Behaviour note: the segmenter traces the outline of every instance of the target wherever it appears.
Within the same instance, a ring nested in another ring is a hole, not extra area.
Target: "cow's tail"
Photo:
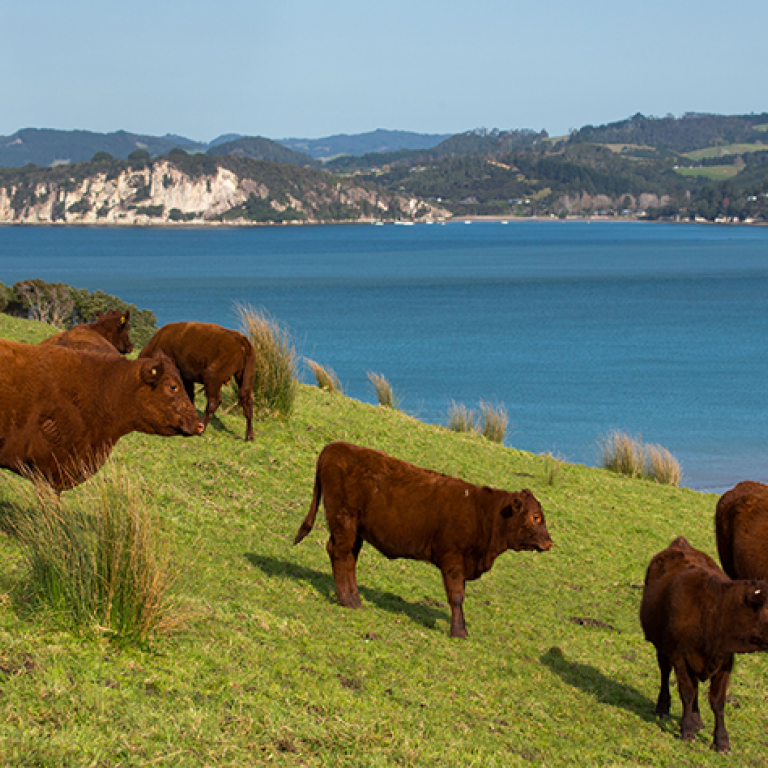
[[[319,467],[316,472],[313,495],[309,511],[297,533],[294,540],[294,545],[299,543],[309,534],[313,527],[315,522],[322,494],[322,490]]]
[[[253,345],[247,338],[244,347],[244,359],[242,371],[242,382],[240,385],[240,391],[239,395],[241,407],[245,407],[245,402],[252,401],[255,376],[255,367],[256,353]]]

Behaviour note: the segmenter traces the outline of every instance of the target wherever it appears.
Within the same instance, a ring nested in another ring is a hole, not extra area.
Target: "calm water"
[[[768,228],[622,223],[519,222],[504,224],[203,229],[0,228],[0,283],[35,277],[111,293],[156,313],[160,324],[190,318],[237,327],[236,302],[266,309],[294,331],[298,352],[334,369],[352,397],[370,402],[375,399],[365,371],[385,374],[405,409],[425,421],[444,422],[452,400],[474,408],[480,400],[505,404],[511,420],[506,444],[539,453],[549,450],[570,461],[597,464],[597,439],[616,428],[665,446],[681,461],[689,487],[719,491],[746,477],[768,482],[768,348]]]

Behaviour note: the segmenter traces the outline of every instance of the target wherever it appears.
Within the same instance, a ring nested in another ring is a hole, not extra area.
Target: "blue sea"
[[[237,304],[264,309],[291,329],[298,353],[335,370],[351,398],[375,402],[367,371],[383,374],[392,384],[403,409],[426,422],[445,423],[451,402],[476,407],[480,400],[505,406],[511,421],[505,444],[536,453],[550,452],[568,461],[597,465],[599,440],[614,428],[668,448],[682,464],[685,486],[719,493],[742,479],[768,480],[768,228],[742,226],[527,221],[439,225],[216,228],[100,228],[0,227],[0,283],[36,277],[114,294],[157,315],[159,323],[192,319],[238,327]]]

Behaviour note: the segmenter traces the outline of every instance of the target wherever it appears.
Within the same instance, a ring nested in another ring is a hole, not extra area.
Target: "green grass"
[[[742,170],[742,166],[728,165],[714,166],[691,168],[677,168],[676,171],[679,175],[689,177],[700,177],[707,178],[718,181],[733,178]]]
[[[761,144],[748,144],[740,143],[735,144],[719,146],[693,151],[685,154],[685,156],[693,160],[699,160],[708,158],[721,157],[727,155],[737,155],[747,153],[764,151],[768,150],[768,146]]]
[[[767,658],[748,654],[737,659],[726,715],[734,755],[730,760],[709,751],[713,719],[703,694],[704,729],[692,745],[679,741],[680,701],[674,693],[671,722],[659,723],[653,713],[658,687],[654,650],[643,638],[637,618],[644,572],[650,558],[679,534],[716,557],[713,524],[716,497],[563,462],[551,483],[552,460],[491,442],[474,433],[457,433],[310,386],[298,386],[291,419],[269,418],[256,424],[256,441],[244,443],[240,415],[217,412],[204,436],[186,439],[128,435],[113,450],[115,466],[146,479],[145,502],[156,516],[178,574],[175,597],[183,623],[174,634],[157,636],[149,646],[124,646],[67,630],[56,617],[24,601],[25,562],[17,541],[0,532],[0,764],[4,766],[458,766],[762,766],[768,746]],[[439,572],[428,564],[386,559],[366,544],[357,573],[364,608],[353,612],[338,605],[325,547],[327,535],[323,517],[300,547],[290,545],[310,503],[316,457],[327,442],[338,439],[359,443],[473,482],[518,490],[529,486],[543,505],[555,548],[549,553],[505,553],[482,579],[468,584],[465,608],[470,636],[465,642],[449,638],[449,613]],[[0,513],[23,498],[25,481],[0,471]],[[46,334],[1,319],[0,336]]]

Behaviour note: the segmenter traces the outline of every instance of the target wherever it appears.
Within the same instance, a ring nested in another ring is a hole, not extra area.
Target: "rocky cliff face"
[[[387,194],[317,174],[309,185],[294,184],[291,190],[271,188],[269,182],[241,175],[225,167],[219,167],[209,173],[189,175],[169,161],[157,161],[142,169],[126,168],[117,173],[95,170],[85,175],[81,172],[68,178],[60,172],[47,179],[43,168],[34,181],[8,181],[6,186],[0,186],[0,223],[115,225],[142,225],[184,223],[254,223],[254,203],[260,209],[258,220],[268,220],[273,210],[276,220],[310,223],[334,220],[334,211],[345,220],[370,221],[385,218],[440,220],[449,216],[446,211],[409,196]]]

